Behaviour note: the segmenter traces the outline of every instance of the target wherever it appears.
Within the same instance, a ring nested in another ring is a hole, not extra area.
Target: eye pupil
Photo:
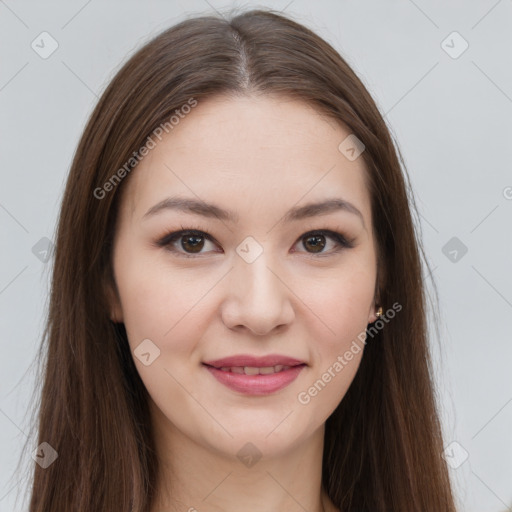
[[[311,252],[321,252],[325,246],[326,245],[325,240],[325,236],[323,235],[313,235],[315,236],[310,236],[305,239],[304,246],[306,249],[308,248],[306,244],[311,242],[309,241],[313,241],[311,245],[315,249]]]
[[[196,235],[189,235],[182,238],[182,247],[185,251],[190,249],[192,253],[200,252],[204,245],[204,237]],[[190,247],[187,246],[191,240]]]

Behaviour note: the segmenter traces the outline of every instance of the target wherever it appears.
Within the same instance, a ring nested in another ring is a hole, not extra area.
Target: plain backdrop
[[[0,233],[2,244],[0,271],[0,512],[24,511],[19,497],[24,491],[17,479],[28,475],[28,469],[15,471],[24,441],[35,447],[35,439],[27,438],[34,374],[31,365],[41,340],[51,266],[51,243],[66,176],[85,122],[105,86],[126,59],[148,39],[191,14],[225,13],[231,8],[271,7],[289,14],[330,42],[356,71],[374,97],[404,157],[420,214],[418,225],[433,272],[425,277],[430,290],[436,283],[440,299],[439,340],[432,340],[446,443],[445,451],[462,512],[502,512],[512,505],[512,343],[509,329],[512,317],[512,143],[512,1],[345,0],[248,2],[237,4],[220,0],[166,1],[117,1],[81,0],[50,2],[0,0],[0,90],[1,126]],[[24,468],[33,463],[29,455]]]

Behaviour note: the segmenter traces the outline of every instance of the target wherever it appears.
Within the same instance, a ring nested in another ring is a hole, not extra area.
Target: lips
[[[222,370],[220,371],[249,375],[265,375],[277,373],[288,370],[292,366],[282,365],[274,365],[276,366],[260,367],[240,366],[226,367],[216,368]]]
[[[267,368],[279,366],[286,366],[290,367],[305,364],[305,362],[288,356],[274,354],[259,357],[248,355],[238,355],[220,359],[208,361],[205,361],[204,364],[217,368],[243,368],[247,367],[252,368]]]
[[[257,357],[246,355],[240,355],[204,362],[203,364],[218,381],[234,391],[252,395],[262,395],[275,392],[285,387],[293,381],[307,364],[300,360],[286,356],[278,355],[272,355],[261,357]]]

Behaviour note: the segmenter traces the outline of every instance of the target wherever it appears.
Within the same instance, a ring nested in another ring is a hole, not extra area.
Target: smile
[[[277,392],[290,384],[295,380],[306,365],[302,364],[292,366],[280,365],[264,367],[252,367],[246,366],[224,367],[218,368],[204,364],[204,366],[217,381],[232,390],[247,395],[265,395]]]
[[[252,367],[248,366],[242,367],[243,366],[224,367],[220,367],[221,371],[231,372],[233,373],[249,375],[253,375],[264,374],[262,375],[272,374],[287,370],[291,367],[290,366],[280,365],[275,366],[261,367]]]

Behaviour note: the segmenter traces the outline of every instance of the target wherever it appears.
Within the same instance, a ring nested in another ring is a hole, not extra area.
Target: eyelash
[[[185,228],[181,226],[182,230],[168,233],[156,242],[157,247],[163,247],[175,254],[188,258],[194,258],[201,257],[201,253],[194,254],[178,251],[171,245],[186,235],[199,236],[204,238],[218,245],[214,238],[207,234],[205,230],[201,228]],[[323,257],[336,254],[345,249],[350,249],[354,247],[354,240],[347,239],[342,233],[326,229],[321,229],[317,230],[312,230],[305,233],[298,239],[296,243],[313,235],[322,235],[331,238],[337,245],[331,252],[311,253],[305,253],[314,256]]]

